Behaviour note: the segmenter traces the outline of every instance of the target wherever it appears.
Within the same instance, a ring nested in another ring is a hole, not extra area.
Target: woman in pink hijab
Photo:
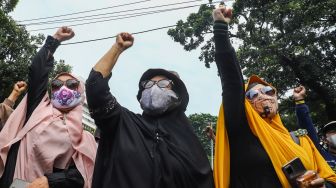
[[[12,115],[7,121],[0,135],[0,188],[8,188],[13,181],[17,179],[30,182],[28,188],[45,188],[49,187],[56,188],[74,188],[91,187],[91,182],[97,145],[96,144],[93,135],[83,130],[82,123],[82,104],[85,99],[84,89],[84,84],[74,76],[68,73],[60,73],[51,83],[51,96],[50,98],[47,91],[48,83],[48,74],[53,68],[54,61],[53,54],[62,41],[71,39],[74,35],[72,29],[66,27],[62,27],[55,33],[53,37],[48,36],[45,44],[34,58],[29,69],[29,74],[28,91],[26,95]]]

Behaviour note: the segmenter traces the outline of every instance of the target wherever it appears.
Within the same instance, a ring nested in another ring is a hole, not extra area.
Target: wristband
[[[296,105],[300,104],[304,104],[305,103],[304,99],[299,99],[301,100],[296,100],[295,103]]]

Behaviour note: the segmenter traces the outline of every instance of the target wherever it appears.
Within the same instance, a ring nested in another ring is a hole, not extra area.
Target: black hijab
[[[109,187],[120,187],[125,188],[129,187],[148,188],[210,188],[214,187],[212,172],[208,159],[198,139],[194,133],[191,125],[184,112],[185,111],[189,100],[189,96],[186,87],[180,78],[173,73],[162,69],[148,69],[142,76],[139,82],[139,91],[137,97],[139,101],[143,90],[140,84],[142,81],[150,79],[155,76],[162,75],[172,80],[174,84],[173,89],[182,100],[179,106],[159,116],[151,116],[144,114],[135,114],[120,106],[120,116],[113,126],[117,126],[113,136],[101,129],[101,138],[97,156],[93,185],[94,188]]]

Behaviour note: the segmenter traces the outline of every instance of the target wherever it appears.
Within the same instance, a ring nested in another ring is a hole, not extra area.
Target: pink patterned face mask
[[[80,92],[73,90],[69,89],[65,86],[63,86],[58,90],[56,90],[52,92],[51,101],[54,107],[58,109],[67,109],[72,108],[76,106],[81,103],[82,97],[80,93]]]

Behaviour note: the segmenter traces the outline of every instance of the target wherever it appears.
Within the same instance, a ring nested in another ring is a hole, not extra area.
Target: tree
[[[204,131],[207,125],[208,126],[210,122],[214,127],[213,126],[214,131],[216,127],[217,117],[209,114],[205,114],[203,113],[199,114],[195,113],[197,114],[192,114],[188,117],[194,129],[195,133],[199,139],[202,145],[208,156],[209,158],[211,155],[211,147],[209,138],[205,135]]]
[[[233,19],[230,31],[232,39],[241,43],[237,51],[237,55],[244,75],[249,76],[253,74],[257,74],[265,79],[269,82],[274,84],[278,91],[282,104],[288,104],[288,94],[285,93],[290,89],[300,84],[304,85],[309,90],[308,94],[313,114],[319,114],[315,121],[323,123],[336,119],[336,56],[335,52],[336,38],[336,1],[334,0],[282,0],[268,1],[236,0],[233,7]],[[213,6],[207,5],[202,5],[197,13],[193,13],[187,18],[186,22],[178,21],[176,28],[171,29],[167,32],[174,40],[184,46],[185,49],[190,51],[202,45],[200,58],[204,63],[207,68],[214,59],[214,55],[213,38],[204,42],[204,36],[211,31],[212,23],[207,16],[212,12]],[[281,107],[283,116],[290,112],[288,106]],[[326,116],[321,113],[322,108],[325,112]]]
[[[8,0],[6,1],[0,0],[0,67],[0,101],[4,100],[8,96],[12,89],[14,83],[20,80],[27,80],[28,68],[31,62],[31,58],[36,54],[38,47],[42,45],[45,37],[43,35],[31,36],[27,31],[24,26],[20,26],[7,14],[14,10],[15,7],[19,0]],[[58,70],[71,70],[71,66],[64,64],[64,60],[63,62],[55,66],[54,72]]]

